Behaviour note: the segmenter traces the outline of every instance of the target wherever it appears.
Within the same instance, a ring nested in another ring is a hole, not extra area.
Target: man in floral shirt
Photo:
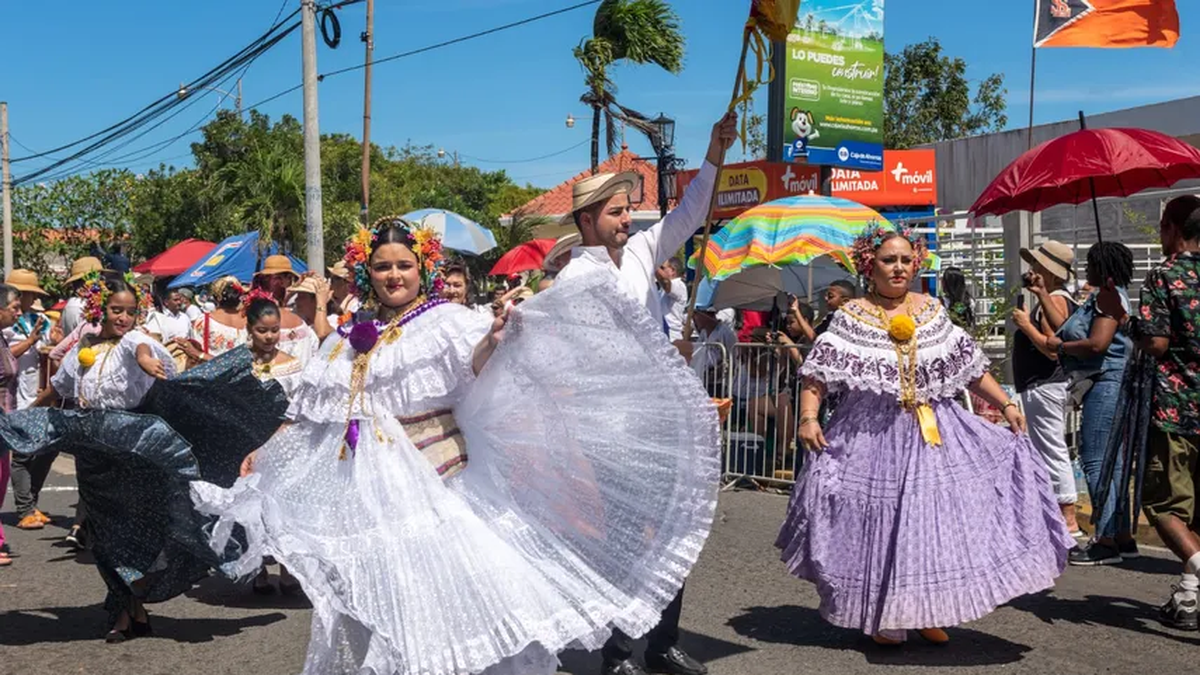
[[[1149,457],[1143,490],[1145,511],[1164,541],[1185,563],[1184,573],[1170,600],[1162,607],[1160,617],[1167,625],[1187,630],[1197,630],[1197,594],[1200,589],[1200,504],[1200,300],[1200,199],[1186,195],[1167,204],[1160,226],[1165,260],[1146,277],[1141,293],[1140,316],[1130,322],[1140,347],[1158,360],[1149,442]]]

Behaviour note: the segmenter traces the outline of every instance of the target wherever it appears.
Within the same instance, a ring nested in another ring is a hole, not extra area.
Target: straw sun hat
[[[98,271],[102,272],[106,271],[103,266],[102,262],[96,257],[86,256],[78,259],[73,262],[70,270],[70,275],[66,281],[69,284],[80,280],[89,273]]]
[[[30,270],[24,269],[13,269],[4,282],[22,292],[31,292],[39,295],[46,296],[50,295],[41,287],[36,273]]]
[[[1057,278],[1063,281],[1068,280],[1073,275],[1074,252],[1071,247],[1054,240],[1048,240],[1035,249],[1021,249],[1020,254],[1023,260],[1032,265],[1037,263]]]
[[[261,269],[254,274],[255,277],[262,275],[270,276],[280,274],[289,274],[295,277],[299,276],[293,268],[289,257],[282,255],[271,255],[266,258]]]
[[[571,213],[566,214],[562,222],[565,224],[574,222],[573,213],[597,203],[602,203],[614,196],[621,194],[628,194],[631,204],[638,204],[642,201],[643,185],[643,177],[635,172],[623,172],[621,173],[605,173],[597,174],[576,182],[572,187],[572,204]]]

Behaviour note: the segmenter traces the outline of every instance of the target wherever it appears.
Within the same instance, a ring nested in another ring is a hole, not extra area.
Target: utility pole
[[[6,102],[0,102],[0,180],[2,180],[2,202],[0,206],[3,210],[3,254],[4,272],[6,277],[10,274],[13,268],[13,246],[12,231],[10,149],[8,125],[8,111]]]
[[[242,86],[242,79],[238,78],[236,82],[236,109],[239,120],[242,115],[243,97]]]
[[[364,93],[364,102],[361,180],[362,184],[361,221],[365,226],[368,222],[369,201],[370,193],[370,153],[371,143],[370,136],[373,50],[373,18],[374,0],[367,0],[366,15],[366,28],[362,35],[362,39],[365,44]]]
[[[306,235],[307,264],[310,271],[320,272],[325,266],[324,257],[320,146],[320,136],[318,118],[318,77],[316,57],[316,0],[301,0],[303,65],[303,121],[304,143]]]

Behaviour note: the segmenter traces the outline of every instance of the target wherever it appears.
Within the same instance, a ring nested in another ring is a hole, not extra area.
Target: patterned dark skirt
[[[263,444],[281,426],[287,407],[286,395],[276,382],[261,383],[252,373],[250,352],[242,347],[153,387],[138,411],[31,409],[0,416],[0,447],[22,456],[61,451],[75,456],[79,495],[87,511],[87,524],[96,564],[110,591],[105,605],[114,617],[134,597],[146,602],[162,602],[183,593],[211,570],[240,555],[239,536],[232,539],[223,556],[213,552],[208,543],[209,519],[194,512],[189,494],[189,481],[201,479],[228,487],[236,480],[243,456]]]

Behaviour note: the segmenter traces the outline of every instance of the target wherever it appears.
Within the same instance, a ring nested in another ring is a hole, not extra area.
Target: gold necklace
[[[906,410],[913,410],[921,404],[917,395],[916,378],[918,351],[916,347],[916,338],[915,321],[912,317],[912,301],[910,295],[903,300],[904,312],[893,317],[889,316],[887,310],[878,304],[872,304],[882,322],[881,324],[891,337],[898,361],[899,381],[900,388],[899,403]]]
[[[402,331],[402,324],[408,315],[425,305],[427,298],[422,295],[416,298],[405,310],[396,314],[384,327],[380,332],[378,340],[366,351],[356,354],[353,360],[350,381],[350,396],[347,412],[347,428],[353,423],[353,408],[356,402],[361,399],[365,391],[365,381],[369,366],[370,357],[382,342],[390,345],[400,338]],[[343,442],[339,454],[339,460],[348,459],[349,442]],[[343,343],[339,341],[338,346]]]

